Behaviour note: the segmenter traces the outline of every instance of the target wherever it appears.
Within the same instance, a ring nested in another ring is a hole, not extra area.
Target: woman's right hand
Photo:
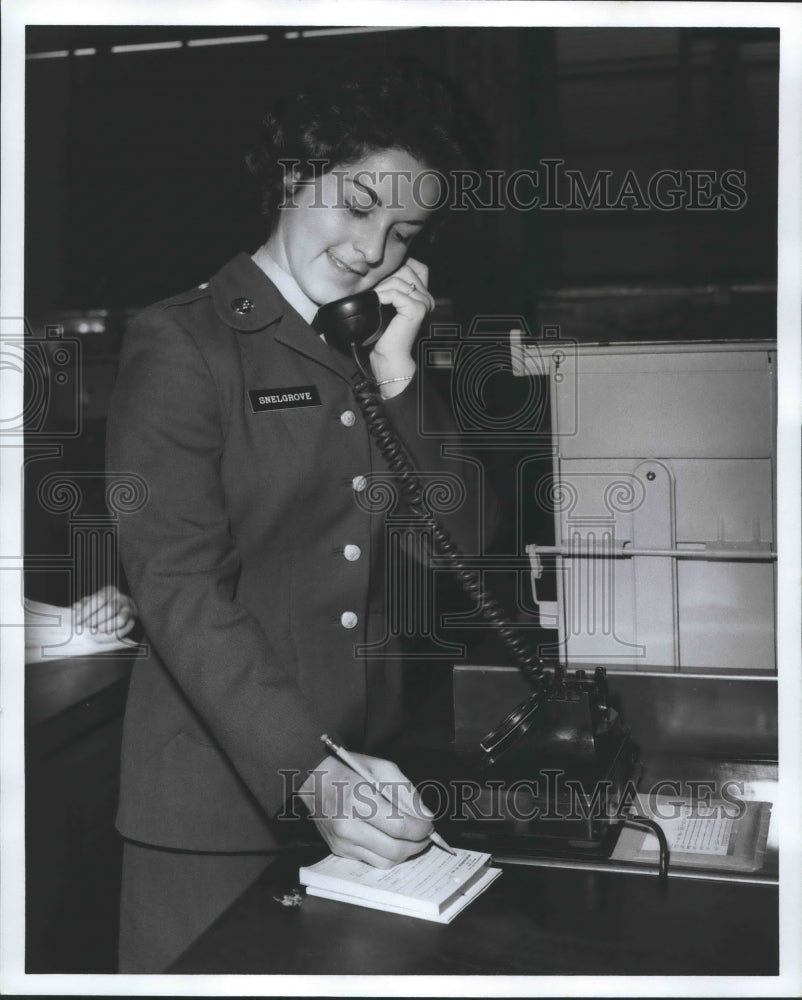
[[[390,801],[377,791],[372,785],[337,758],[329,756],[310,774],[299,793],[315,825],[334,854],[363,861],[377,868],[389,868],[419,853],[428,846],[433,816],[423,803],[411,783],[393,762],[361,754],[353,754],[390,796]]]

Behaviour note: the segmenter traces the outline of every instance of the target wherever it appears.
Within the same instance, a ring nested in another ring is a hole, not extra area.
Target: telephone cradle
[[[419,785],[425,803],[435,813],[439,830],[456,846],[510,855],[553,855],[559,857],[607,857],[614,847],[620,827],[619,812],[631,799],[639,766],[629,730],[609,702],[606,673],[601,667],[590,677],[581,669],[569,675],[558,665],[540,675],[539,689],[518,707],[476,747],[464,748],[452,740],[446,746],[405,746],[402,760],[408,776]]]

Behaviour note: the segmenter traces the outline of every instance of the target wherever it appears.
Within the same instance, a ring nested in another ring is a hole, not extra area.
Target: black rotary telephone
[[[354,359],[362,375],[355,383],[354,392],[367,424],[391,470],[399,475],[408,506],[432,532],[437,550],[447,561],[468,596],[477,601],[482,613],[499,635],[516,664],[533,688],[533,693],[480,741],[480,748],[490,765],[510,749],[536,725],[546,702],[581,695],[592,707],[594,716],[607,710],[606,681],[603,669],[598,670],[591,681],[583,676],[568,680],[563,666],[555,661],[548,663],[532,650],[519,630],[507,622],[505,610],[486,590],[478,573],[466,565],[463,555],[447,531],[428,511],[417,473],[411,460],[385,413],[376,382],[363,365],[364,349],[374,343],[381,334],[382,319],[378,295],[373,290],[328,303],[319,309],[314,324],[315,329],[324,335],[328,345]]]

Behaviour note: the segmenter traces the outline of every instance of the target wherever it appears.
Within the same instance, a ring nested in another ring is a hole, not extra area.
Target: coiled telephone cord
[[[528,642],[518,629],[506,622],[504,609],[486,590],[478,573],[465,564],[463,555],[449,533],[428,510],[418,474],[404,446],[386,414],[376,382],[369,376],[355,383],[354,393],[369,430],[390,470],[398,475],[410,510],[432,534],[437,551],[443,556],[459,580],[466,594],[478,603],[481,612],[498,634],[517,666],[536,690],[542,686],[545,663],[531,648]]]

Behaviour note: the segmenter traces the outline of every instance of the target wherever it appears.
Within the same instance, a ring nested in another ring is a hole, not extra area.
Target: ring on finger
[[[413,292],[417,290],[417,285],[413,282],[408,282],[410,292]]]

